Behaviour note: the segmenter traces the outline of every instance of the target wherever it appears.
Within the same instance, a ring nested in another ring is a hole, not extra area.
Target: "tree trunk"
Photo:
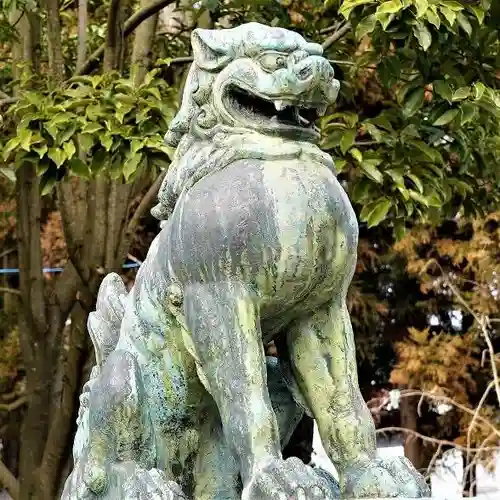
[[[153,44],[158,23],[158,12],[140,25],[136,30],[132,53],[132,65],[135,66],[135,76],[134,80],[136,85],[139,85],[143,81],[148,69],[151,60]],[[145,7],[151,3],[151,0],[141,0],[140,5],[141,8]]]
[[[423,442],[412,434],[408,434],[405,439],[404,446],[404,454],[412,463],[417,470],[421,470],[426,468],[428,464],[427,458],[423,452],[422,447]],[[410,398],[402,398],[400,402],[400,409],[401,427],[418,432],[418,408],[419,397],[412,397]]]

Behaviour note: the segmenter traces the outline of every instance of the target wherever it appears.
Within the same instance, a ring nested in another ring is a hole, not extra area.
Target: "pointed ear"
[[[197,65],[202,69],[210,71],[218,70],[228,64],[232,59],[231,42],[228,38],[227,30],[210,30],[197,28],[192,32],[191,41],[194,59]]]

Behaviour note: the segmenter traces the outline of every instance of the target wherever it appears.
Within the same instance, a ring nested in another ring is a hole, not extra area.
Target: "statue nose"
[[[318,56],[311,56],[300,61],[295,65],[294,70],[296,76],[299,80],[304,81],[311,80],[314,76],[319,76],[324,79],[333,79],[334,75],[333,69],[325,58]]]
[[[308,62],[304,64],[299,65],[302,66],[296,70],[296,74],[299,80],[307,80],[311,78],[313,74],[313,64],[310,62]]]

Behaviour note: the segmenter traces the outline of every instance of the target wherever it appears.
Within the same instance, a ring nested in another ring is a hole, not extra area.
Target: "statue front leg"
[[[353,333],[344,297],[339,297],[309,317],[293,323],[288,332],[287,341],[291,364],[299,389],[316,419],[324,448],[340,474],[341,486],[345,497],[353,498],[395,496],[417,498],[429,496],[429,490],[423,478],[403,456],[388,460],[377,459],[374,421],[359,391]]]
[[[235,282],[214,282],[206,284],[191,285],[186,288],[184,296],[184,312],[197,360],[199,376],[216,403],[221,418],[223,431],[229,447],[237,458],[243,483],[243,500],[254,500],[273,497],[280,498],[300,497],[300,489],[305,498],[330,499],[326,484],[298,459],[283,460],[281,454],[280,437],[267,386],[266,367],[257,301],[250,288]]]

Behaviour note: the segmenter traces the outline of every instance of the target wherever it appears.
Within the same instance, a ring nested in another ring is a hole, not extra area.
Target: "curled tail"
[[[73,450],[75,463],[88,445],[88,414],[90,394],[91,389],[109,355],[115,348],[119,339],[122,320],[125,312],[125,302],[127,295],[127,290],[123,281],[117,273],[111,273],[105,277],[99,289],[95,311],[90,313],[87,326],[95,350],[96,364],[93,368],[88,382],[84,385],[80,399],[80,406],[77,421],[78,428],[75,438]]]
[[[125,302],[127,295],[127,291],[125,285],[119,275],[115,273],[111,273],[105,277],[100,287],[97,299],[96,310],[89,315],[88,322],[88,328],[94,347],[96,358],[96,364],[100,369],[109,355],[115,348],[119,338],[121,325],[125,310]]]

